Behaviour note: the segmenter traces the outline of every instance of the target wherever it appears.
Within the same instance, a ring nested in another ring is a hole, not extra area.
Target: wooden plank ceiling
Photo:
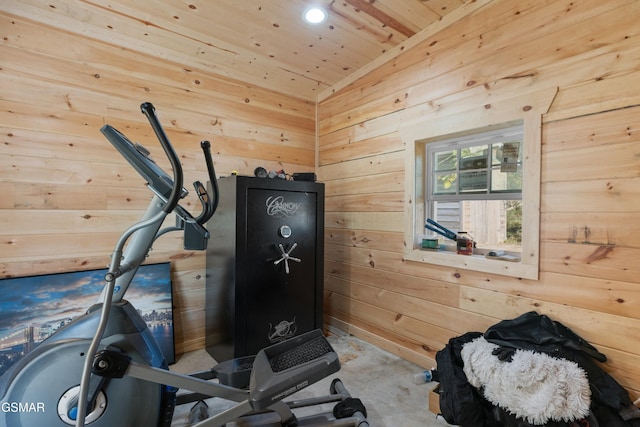
[[[17,15],[121,46],[134,51],[167,58],[189,68],[199,68],[249,83],[306,99],[315,100],[317,95],[470,0],[169,0],[10,0],[1,7]],[[313,3],[322,5],[330,14],[324,23],[315,26],[302,22],[302,14]]]

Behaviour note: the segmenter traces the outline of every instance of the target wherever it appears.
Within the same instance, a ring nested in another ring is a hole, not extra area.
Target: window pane
[[[464,172],[460,172],[459,189],[460,193],[479,192],[487,192],[487,170],[476,170],[478,171]],[[486,162],[486,156],[485,159],[485,164]]]
[[[462,221],[461,225],[473,238],[479,248],[487,248],[519,251],[521,243],[522,221],[521,201],[493,200],[462,201]]]
[[[458,159],[457,154],[457,150],[451,150],[447,151],[443,151],[434,153],[434,171],[455,171],[457,167],[457,161]]]
[[[433,202],[432,215],[437,222],[455,232],[462,231],[468,232],[475,242],[478,248],[485,249],[498,249],[517,252],[521,251],[522,225],[522,203],[518,200],[469,200],[460,202]],[[444,238],[445,245],[454,243]]]
[[[505,244],[511,244],[520,247],[522,243],[522,202],[519,200],[514,200],[510,201],[504,201],[507,214],[507,239],[505,240]]]
[[[501,172],[501,168],[496,168],[492,169],[491,184],[491,192],[521,192],[522,186],[522,169],[519,165],[515,172]]]
[[[486,169],[487,165],[489,146],[487,145],[478,145],[480,146],[475,146],[461,149],[460,160],[460,170],[481,169]]]
[[[500,143],[492,145],[492,166],[500,166],[503,171],[513,171],[517,165],[521,165],[521,148],[522,144],[518,141],[509,141],[511,142]]]
[[[433,194],[435,195],[456,194],[457,186],[457,173],[441,173],[439,174],[433,174]]]
[[[461,202],[433,202],[432,212],[431,214],[433,219],[441,225],[454,232],[457,232],[461,230],[462,211]],[[449,245],[454,241],[448,241]],[[449,239],[443,238],[447,240]]]

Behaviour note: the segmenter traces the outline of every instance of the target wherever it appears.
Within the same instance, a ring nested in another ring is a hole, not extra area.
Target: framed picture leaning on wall
[[[97,301],[104,286],[104,277],[107,269],[61,273],[14,278],[0,279],[0,350],[0,375],[49,336],[83,314]],[[172,287],[169,263],[141,265],[129,288],[127,295],[146,323],[163,352],[168,364],[175,363]]]

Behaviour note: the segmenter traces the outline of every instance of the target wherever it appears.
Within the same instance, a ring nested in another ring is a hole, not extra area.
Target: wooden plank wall
[[[206,182],[207,175],[199,144],[204,139],[211,140],[217,175],[228,175],[232,171],[252,175],[255,167],[264,166],[268,170],[313,171],[315,166],[315,103],[257,88],[155,56],[133,53],[126,48],[83,36],[82,27],[60,28],[4,13],[0,14],[1,42],[0,97],[0,278],[106,267],[114,244],[122,231],[140,217],[150,197],[143,181],[98,131],[106,122],[145,145],[160,164],[168,166],[155,137],[138,106],[145,101],[153,102],[182,160],[187,188],[197,179]],[[159,239],[151,254],[150,262],[171,261],[176,311],[176,346],[179,353],[204,347],[205,254],[181,250],[180,234],[174,233]],[[199,202],[191,194],[184,205],[199,213]]]
[[[428,368],[434,366],[435,353],[452,337],[468,331],[482,331],[499,320],[514,317],[533,309],[569,326],[610,358],[604,368],[629,390],[634,400],[640,396],[640,243],[640,31],[640,2],[628,0],[566,2],[551,0],[524,2],[492,0],[452,25],[426,36],[424,41],[349,84],[343,85],[319,101],[319,178],[326,182],[326,252],[325,307],[326,321]],[[541,205],[540,280],[526,280],[403,261],[403,246],[405,154],[399,131],[410,111],[420,107],[437,108],[439,99],[458,96],[462,103],[468,91],[490,91],[506,85],[514,94],[557,87],[558,93],[543,121]]]

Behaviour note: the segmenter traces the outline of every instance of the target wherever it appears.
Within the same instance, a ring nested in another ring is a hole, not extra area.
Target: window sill
[[[454,252],[412,249],[405,251],[404,257],[405,261],[424,263],[461,269],[470,270],[513,277],[538,280],[538,269],[537,260],[532,260],[529,264],[525,258],[518,262],[495,259],[489,259],[481,255],[460,255]]]

